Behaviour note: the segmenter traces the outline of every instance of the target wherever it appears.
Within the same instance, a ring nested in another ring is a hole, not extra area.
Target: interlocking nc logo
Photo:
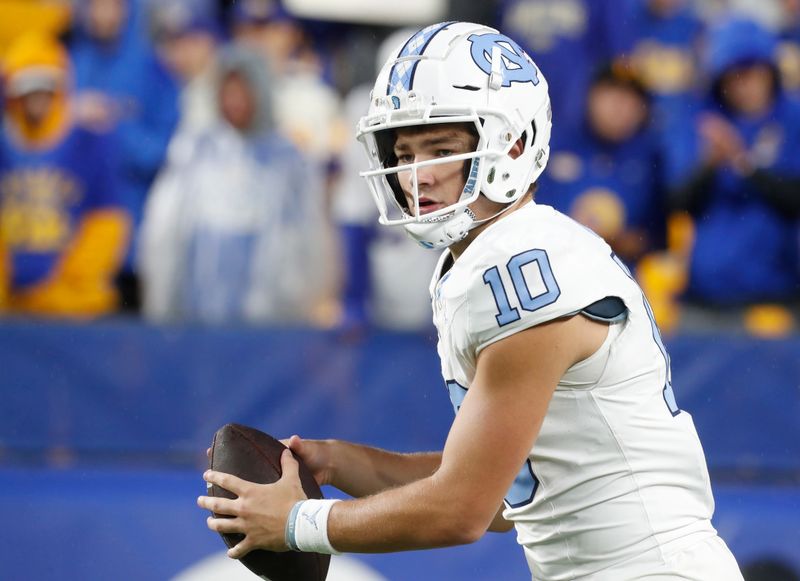
[[[538,71],[530,59],[516,42],[504,35],[495,33],[473,34],[467,39],[472,43],[471,50],[471,55],[474,61],[487,75],[491,75],[492,71],[491,57],[493,46],[499,46],[501,57],[502,87],[509,87],[514,82],[530,82],[535,85],[539,85]]]

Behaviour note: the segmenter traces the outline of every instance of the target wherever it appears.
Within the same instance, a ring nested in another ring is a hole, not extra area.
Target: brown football
[[[280,441],[265,433],[253,428],[237,424],[227,424],[218,430],[214,436],[209,463],[210,469],[235,475],[245,480],[262,484],[273,483],[281,477],[281,456],[285,447]],[[251,571],[269,581],[325,581],[330,563],[330,555],[296,552],[274,552],[263,550],[254,550],[240,560]],[[295,456],[299,463],[299,472],[302,486],[308,498],[322,498],[322,493],[312,474],[299,458]],[[210,496],[236,499],[234,494],[214,484],[209,491]],[[245,537],[240,534],[221,534],[226,546],[233,547]]]

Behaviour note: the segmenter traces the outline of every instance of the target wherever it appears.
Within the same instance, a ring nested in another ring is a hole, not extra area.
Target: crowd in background
[[[437,255],[414,245],[400,229],[381,228],[368,189],[358,176],[366,161],[353,135],[356,121],[366,110],[372,80],[384,58],[411,32],[390,26],[299,19],[277,0],[0,0],[0,60],[4,111],[0,133],[0,313],[84,319],[134,311],[156,322],[299,324],[356,331],[372,326],[428,332],[431,322],[427,285]],[[602,235],[638,277],[664,329],[722,329],[774,336],[793,331],[800,309],[800,0],[503,0],[481,3],[453,0],[443,18],[479,21],[500,28],[531,54],[549,82],[554,122],[551,159],[536,194],[537,202],[552,205]]]

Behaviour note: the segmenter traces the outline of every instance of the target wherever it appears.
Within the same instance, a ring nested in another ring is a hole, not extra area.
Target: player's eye
[[[447,157],[453,155],[454,155],[454,151],[450,149],[440,149],[436,151],[436,155],[439,157]]]
[[[403,165],[413,163],[414,159],[414,156],[410,154],[406,153],[400,153],[402,154],[397,154],[397,156],[398,164]]]

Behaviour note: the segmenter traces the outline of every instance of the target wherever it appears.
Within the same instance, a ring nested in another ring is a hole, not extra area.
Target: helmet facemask
[[[481,166],[480,158],[486,156],[486,152],[481,152],[484,139],[481,135],[480,125],[470,121],[466,123],[453,118],[435,122],[429,125],[421,124],[414,124],[379,130],[366,137],[365,141],[369,148],[374,146],[377,150],[378,167],[363,174],[370,184],[372,193],[378,198],[379,208],[385,207],[385,212],[381,212],[381,224],[397,225],[434,219],[450,214],[460,207],[470,204],[477,198],[479,174]],[[472,142],[467,150],[440,157],[409,163],[399,162],[394,150],[398,132],[408,129],[412,133],[424,133],[429,130],[447,128],[450,124],[464,129],[470,135]],[[464,183],[456,203],[430,213],[422,212],[420,206],[419,172],[425,168],[460,163]],[[406,184],[407,193],[402,190],[401,181]]]

